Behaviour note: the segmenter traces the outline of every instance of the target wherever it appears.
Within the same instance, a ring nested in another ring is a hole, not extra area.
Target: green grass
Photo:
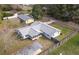
[[[62,34],[63,35],[58,36],[57,38],[61,40],[62,39],[69,33],[71,32],[71,29],[67,27],[63,27],[58,24],[52,24],[52,26],[61,30]]]
[[[61,53],[65,55],[75,55],[73,54],[79,55],[79,33],[77,34],[73,37],[67,42],[61,46],[50,53],[51,54],[52,54],[56,55],[57,53],[57,55]]]

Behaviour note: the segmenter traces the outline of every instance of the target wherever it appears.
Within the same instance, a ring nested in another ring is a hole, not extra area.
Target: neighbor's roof
[[[31,19],[33,18],[28,15],[24,14],[21,14],[17,16],[19,17],[19,18],[25,21],[26,20]]]
[[[16,54],[21,55],[31,55],[37,51],[39,49],[43,48],[41,44],[39,42],[35,41],[33,44],[20,50],[19,52],[18,50]]]

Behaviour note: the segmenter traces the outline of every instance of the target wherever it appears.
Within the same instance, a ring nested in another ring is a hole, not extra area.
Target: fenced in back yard
[[[61,54],[66,55],[79,55],[79,34],[77,31],[78,34],[77,34],[73,37],[67,42],[61,46],[56,49],[51,51],[49,54],[51,55],[54,54],[52,55],[57,55],[61,53]]]
[[[50,24],[50,25],[61,30],[61,36],[60,34],[57,38],[56,36],[56,39],[60,40],[67,36],[69,33],[73,31],[73,29],[71,29],[71,28],[67,26],[62,24],[62,25],[57,23],[54,23]]]
[[[50,25],[60,29],[62,33],[61,35],[56,38],[56,40],[57,38],[60,42],[56,44],[53,44],[53,46],[51,46],[45,50],[40,53],[41,54],[45,55],[46,54],[53,54],[53,52],[51,51],[53,51],[57,48],[64,44],[66,42],[71,38],[77,34],[79,30],[74,28],[70,26],[69,27],[67,23],[67,25],[64,23],[52,23],[54,24],[50,24]],[[62,51],[62,50],[61,49],[61,51]],[[55,50],[55,52],[56,52],[56,51]]]
[[[67,26],[74,29],[74,31],[75,32],[71,33],[70,37],[71,36],[70,40],[65,39],[67,40],[62,40],[60,46],[62,43],[64,43],[64,41],[69,41],[67,42],[66,43],[61,46],[58,47],[57,49],[52,49],[52,50],[49,54],[53,55],[51,54],[55,55],[59,54],[68,55],[79,55],[79,25],[72,22],[70,22],[67,24],[65,23]],[[57,47],[59,45],[58,43]],[[60,21],[60,23],[61,23],[61,22]]]
[[[39,54],[45,55],[46,54],[53,54],[52,50],[53,52],[54,50],[62,45],[74,36],[79,32],[77,31],[73,31],[70,33],[59,42],[57,44],[53,44],[53,46],[51,46]],[[62,50],[61,49],[61,51],[62,51]],[[55,52],[56,52],[56,51],[55,50]]]

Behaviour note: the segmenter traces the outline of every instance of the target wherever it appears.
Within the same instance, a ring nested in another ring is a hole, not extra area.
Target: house
[[[34,22],[34,21],[33,17],[26,14],[21,14],[17,16],[19,17],[17,18],[19,18],[21,22],[26,22],[24,23],[29,24],[33,22]]]
[[[34,43],[30,45],[31,46],[25,47],[23,48],[16,52],[18,53],[15,54],[20,55],[36,55],[40,53],[41,51],[42,53],[42,48],[43,48],[41,44],[39,42],[35,41],[36,42],[32,42]]]
[[[33,23],[29,26],[28,26],[21,28],[17,29],[16,32],[24,39],[25,39],[29,38],[33,40],[37,39],[42,35],[50,39],[53,38],[54,38],[60,35],[61,31],[58,29],[49,25],[45,23],[36,21],[36,22]]]

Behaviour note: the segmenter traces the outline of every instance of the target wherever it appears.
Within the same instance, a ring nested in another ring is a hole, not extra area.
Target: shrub
[[[42,8],[40,5],[34,5],[32,11],[32,16],[36,19],[41,19],[43,17],[43,13]]]
[[[14,15],[11,13],[3,13],[3,17],[6,17]]]
[[[11,6],[12,5],[6,4],[8,5],[1,5],[1,9],[4,11],[9,11],[13,9]]]

